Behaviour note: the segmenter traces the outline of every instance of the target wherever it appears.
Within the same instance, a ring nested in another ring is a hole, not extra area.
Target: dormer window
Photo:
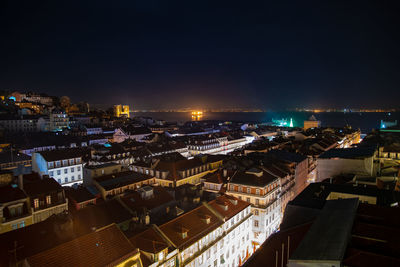
[[[228,209],[228,202],[221,200],[217,200],[217,204],[225,211],[229,210]]]
[[[182,226],[178,226],[177,230],[180,235],[181,235],[182,239],[188,238],[187,237],[188,231],[189,230],[185,228]]]
[[[200,217],[203,222],[207,224],[209,224],[211,221],[211,216],[210,216],[206,214],[200,214]]]

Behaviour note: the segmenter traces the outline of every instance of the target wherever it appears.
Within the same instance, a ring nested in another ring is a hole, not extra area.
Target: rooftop
[[[358,205],[358,199],[343,199],[341,200],[327,201],[320,214],[293,254],[288,261],[294,260],[307,261],[307,260],[322,261],[341,261],[344,257],[350,236]]]
[[[238,171],[230,178],[230,183],[236,184],[253,186],[260,187],[264,187],[271,183],[272,182],[277,179],[275,176],[264,171],[261,171],[262,174],[259,176],[254,173],[251,173],[242,171]]]
[[[85,153],[82,149],[76,148],[72,148],[68,149],[48,150],[47,151],[37,152],[37,153],[41,154],[44,159],[48,162],[56,161],[60,160],[76,158],[81,158],[84,154]]]
[[[16,187],[15,188],[10,186],[2,186],[4,187],[0,187],[0,203],[5,203],[13,201],[27,198],[27,196],[20,188]]]
[[[376,151],[375,147],[354,147],[356,148],[336,149],[331,149],[323,153],[318,157],[324,159],[333,158],[338,158],[355,159],[372,157]]]
[[[24,182],[24,191],[30,196],[34,196],[47,193],[61,191],[63,190],[62,186],[56,181],[52,178],[44,178],[42,179],[28,182]]]
[[[205,206],[203,205],[178,217],[164,224],[159,227],[164,234],[169,238],[176,247],[180,249],[184,249],[188,247],[198,240],[211,232],[221,225],[223,222]],[[208,219],[208,221],[202,219],[206,216]],[[186,233],[186,237],[183,236],[183,233]]]
[[[110,264],[118,263],[130,256],[132,256],[138,252],[115,224],[112,224],[96,231],[80,237],[47,250],[28,258],[29,265],[33,267],[36,266],[64,266],[68,267],[73,266],[106,266]]]
[[[131,171],[125,171],[119,173],[111,174],[95,178],[98,184],[102,186],[106,191],[132,184],[147,180],[153,177],[151,177],[151,176]]]

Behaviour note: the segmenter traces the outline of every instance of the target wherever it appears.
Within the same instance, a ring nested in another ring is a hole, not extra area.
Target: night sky
[[[400,10],[397,1],[262,1],[200,1],[188,0],[180,2],[166,0],[162,1],[143,0],[139,1],[18,1],[0,2],[0,90],[31,90],[60,96],[67,95],[75,102],[84,100],[94,104],[111,104],[118,103],[131,104],[135,109],[154,108],[201,107],[256,107],[270,109],[301,107],[398,107],[400,95]]]

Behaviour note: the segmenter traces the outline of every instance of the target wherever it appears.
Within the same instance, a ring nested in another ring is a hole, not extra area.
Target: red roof
[[[224,223],[205,206],[203,205],[189,212],[184,214],[169,222],[164,224],[159,227],[164,234],[172,241],[174,245],[181,249],[188,247],[195,242],[208,234]],[[187,234],[187,237],[183,237],[182,233],[184,230]],[[202,219],[205,215],[209,216],[208,220]]]
[[[89,234],[82,236],[73,240],[52,248],[35,255],[28,258],[28,262],[31,267],[38,266],[67,266],[65,267],[89,266],[93,267],[98,266],[104,266],[121,262],[134,255],[138,252],[115,224],[112,224]]]
[[[229,219],[237,214],[249,206],[250,206],[250,204],[244,201],[238,199],[232,196],[224,195],[223,195],[214,200],[210,202],[209,201],[209,205],[226,219]],[[228,206],[227,207],[226,211],[223,207],[223,204],[224,205]]]

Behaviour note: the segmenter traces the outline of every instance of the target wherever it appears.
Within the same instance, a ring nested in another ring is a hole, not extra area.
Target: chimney
[[[22,191],[23,189],[23,174],[19,174],[18,177],[18,186]]]

